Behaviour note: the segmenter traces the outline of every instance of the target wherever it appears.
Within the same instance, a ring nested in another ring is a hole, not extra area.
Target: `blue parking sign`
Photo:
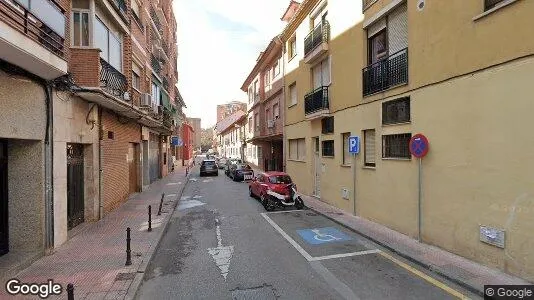
[[[333,227],[326,227],[324,228],[319,228],[309,229],[297,230],[297,233],[309,244],[313,245],[317,245],[326,243],[339,242],[345,241],[352,240],[352,238],[346,234]]]
[[[351,153],[358,154],[360,151],[360,140],[359,136],[350,136],[348,141],[348,145],[349,149],[348,148],[349,153]]]

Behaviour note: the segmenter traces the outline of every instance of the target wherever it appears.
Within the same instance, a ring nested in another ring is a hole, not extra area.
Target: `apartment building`
[[[0,219],[0,255],[0,264],[7,274],[14,269],[63,244],[77,225],[89,221],[96,221],[149,183],[167,174],[169,145],[168,138],[176,128],[176,113],[184,105],[183,100],[177,101],[176,42],[176,23],[172,12],[171,1],[149,2],[97,1],[91,0],[55,1],[33,0],[28,1],[0,0],[0,69],[0,203],[2,207]],[[155,41],[147,43],[156,27],[159,31],[156,40],[171,45],[162,50]],[[165,25],[148,25],[155,22],[153,18],[169,20]],[[152,57],[156,59],[163,70],[153,70]],[[162,84],[156,88],[153,83],[158,80]],[[149,14],[150,9],[160,13]]]
[[[245,154],[246,159],[260,168],[265,171],[284,171],[283,152],[283,115],[284,110],[279,108],[284,107],[283,78],[282,71],[282,44],[279,36],[275,36],[271,41],[264,51],[260,53],[255,65],[244,82],[241,89],[248,94],[247,112],[248,127],[247,138],[247,146]]]
[[[238,101],[233,101],[223,104],[216,105],[217,121],[215,122],[219,122],[228,117],[234,113],[240,110],[242,111],[246,111],[247,105],[246,103]]]
[[[244,159],[244,151],[246,143],[245,138],[246,114],[242,111],[237,111],[216,124],[215,129],[217,133],[218,145],[217,152],[222,156],[228,158],[235,158]]]
[[[534,91],[529,81],[534,70],[534,42],[529,33],[534,24],[530,14],[534,9],[534,2],[489,0],[465,1],[391,0],[337,1],[304,0],[301,4],[291,3],[296,7],[280,37],[284,46],[285,125],[284,132],[286,167],[301,191],[361,217],[374,221],[426,243],[529,280],[534,280],[534,257],[531,250],[534,234],[531,213],[534,207],[531,197],[533,186],[525,180],[534,163],[530,156],[529,123],[528,113],[533,109],[530,99]],[[430,152],[420,161],[410,154],[409,141],[417,133],[423,133],[430,141]],[[354,157],[348,153],[348,136],[360,136],[362,151]]]
[[[188,118],[188,122],[190,123],[193,128],[194,132],[193,143],[194,149],[196,150],[201,148],[201,136],[202,132],[201,123],[201,118]]]

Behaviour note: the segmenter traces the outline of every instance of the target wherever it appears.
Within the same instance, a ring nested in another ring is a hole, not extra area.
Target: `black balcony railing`
[[[485,0],[484,5],[485,3],[485,10],[488,10],[493,8],[499,4],[500,3],[504,1],[505,0]]]
[[[362,3],[363,6],[362,9],[364,11],[369,7],[375,2],[378,0],[363,0]]]
[[[151,18],[153,21],[157,29],[159,34],[162,35],[163,33],[163,31],[161,23],[158,16],[157,15],[153,7],[151,7],[150,10],[150,14]]]
[[[4,0],[0,0],[0,19],[12,27],[43,46],[56,55],[62,57],[64,56],[64,39],[63,37],[65,29],[65,16],[60,12],[62,11],[59,7],[56,9],[48,2],[44,3],[45,7],[33,13],[21,5]],[[44,22],[39,18],[40,14],[45,20]],[[46,26],[45,21],[52,27]]]
[[[408,49],[406,48],[391,55],[386,58],[366,67],[363,70],[363,94],[364,96],[388,89],[397,85],[408,83]]]
[[[304,41],[304,55],[306,55],[312,51],[318,46],[324,42],[328,42],[330,35],[330,26],[328,21],[324,20],[311,31],[306,37]]]
[[[113,95],[118,97],[122,97],[127,88],[127,82],[126,77],[107,62],[104,59],[100,58],[101,69],[100,72],[100,82],[101,86],[109,93]]]
[[[329,86],[322,86],[305,95],[304,99],[305,101],[305,115],[311,114],[323,110],[329,110]]]
[[[170,58],[169,52],[169,48],[166,42],[164,41],[166,40],[162,40],[162,47],[164,51],[168,58],[169,56]]]
[[[173,125],[172,122],[173,118],[171,112],[166,109],[164,109],[163,112],[162,120],[164,127],[166,127],[170,129]]]
[[[151,58],[151,64],[153,71],[157,73],[159,75],[161,74],[162,68],[160,62],[156,57],[152,55]]]

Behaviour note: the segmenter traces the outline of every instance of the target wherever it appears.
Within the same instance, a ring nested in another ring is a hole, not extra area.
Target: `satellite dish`
[[[417,9],[418,11],[422,11],[424,9],[425,5],[425,0],[418,0],[417,5]]]

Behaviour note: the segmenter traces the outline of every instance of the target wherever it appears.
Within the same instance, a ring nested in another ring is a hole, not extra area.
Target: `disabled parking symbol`
[[[324,228],[319,228],[309,229],[297,230],[297,233],[309,244],[313,245],[317,245],[327,243],[347,241],[352,239],[351,237],[333,227],[326,227]]]

